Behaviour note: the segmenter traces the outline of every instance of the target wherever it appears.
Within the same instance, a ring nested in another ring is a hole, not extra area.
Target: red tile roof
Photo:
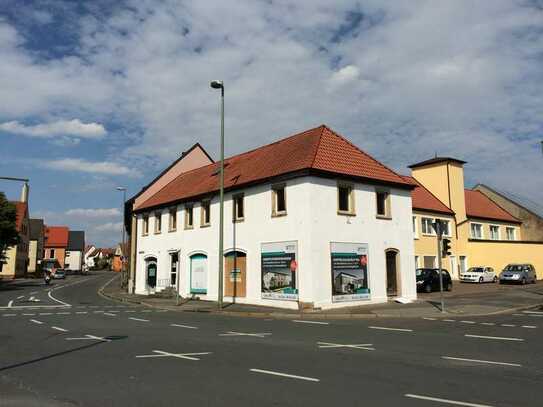
[[[316,173],[339,175],[395,185],[401,188],[413,188],[412,184],[358,148],[346,139],[322,124],[319,127],[302,132],[268,145],[225,159],[225,188],[229,189],[266,181],[273,177],[302,170],[310,170]],[[182,174],[144,202],[138,209],[146,209],[196,197],[219,190],[219,163],[214,163]]]
[[[465,197],[466,213],[468,217],[517,223],[523,223],[518,219],[516,218],[504,209],[491,200],[485,195],[479,191],[465,189]]]
[[[413,209],[417,210],[430,211],[450,215],[454,215],[454,212],[442,202],[434,195],[420,183],[414,178],[409,176],[401,176],[405,181],[410,182],[414,185],[416,185],[415,189],[411,191],[412,201],[412,205]]]
[[[68,245],[69,228],[64,226],[45,226],[45,247],[62,247],[66,248]]]
[[[11,201],[11,203],[15,205],[16,209],[16,228],[17,232],[21,232],[23,221],[26,215],[28,207],[28,204],[25,202],[15,201]]]

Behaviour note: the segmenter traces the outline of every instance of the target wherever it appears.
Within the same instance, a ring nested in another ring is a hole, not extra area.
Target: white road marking
[[[231,331],[226,332],[228,333],[219,334],[219,336],[248,336],[264,338],[266,336],[271,335],[271,333],[243,333]]]
[[[152,310],[142,310],[141,312],[147,313],[152,312]]]
[[[68,330],[66,330],[66,329],[54,326],[53,326],[50,328],[63,332],[68,332]]]
[[[437,319],[435,318],[426,317],[422,319],[427,320],[435,321]]]
[[[12,300],[8,302],[8,308],[11,308],[13,303],[13,300]]]
[[[117,315],[112,313],[106,312],[104,312],[103,315],[113,316],[116,317]]]
[[[145,322],[149,322],[149,320],[132,317],[129,317],[129,319],[137,321]]]
[[[514,327],[517,325],[511,324],[501,324],[502,327]]]
[[[527,314],[523,316],[534,317],[543,317],[543,315],[539,314]]]
[[[329,325],[329,323],[327,322],[314,321],[302,320],[294,320],[291,322],[299,323],[314,324],[325,325]]]
[[[75,314],[86,314],[89,312],[85,311],[77,311],[79,312],[75,312]]]
[[[134,313],[137,311],[131,310],[126,310],[124,312],[130,313]]]
[[[495,324],[496,323],[491,323],[485,322],[480,324],[488,326],[494,326]]]
[[[43,322],[38,320],[32,319],[29,320],[32,322],[37,324],[41,324],[39,325],[43,324]]]
[[[372,329],[381,330],[399,331],[402,332],[413,332],[413,330],[411,329],[393,328],[384,327],[374,326],[369,326],[368,328]]]
[[[20,296],[16,298],[18,299],[24,298],[24,295],[22,295]]]
[[[29,295],[33,295],[37,294],[37,291],[32,291],[34,292],[30,292]]]
[[[105,342],[109,342],[112,340],[105,338],[87,334],[83,337],[66,338],[66,340],[96,340]]]
[[[452,400],[432,397],[412,394],[405,394],[404,396],[409,398],[413,398],[423,400],[438,402],[446,404],[458,405],[468,407],[491,407],[493,406],[480,404],[458,401]]]
[[[57,315],[70,315],[70,312],[59,312],[57,313],[55,314]]]
[[[92,312],[96,313],[102,313],[105,311],[101,310],[97,310]]]
[[[34,313],[24,313],[21,315],[26,316],[33,316],[36,314]]]
[[[539,311],[523,311],[524,314],[530,314],[543,315],[543,312]]]
[[[443,321],[448,322],[456,322],[456,320],[450,319],[443,319]]]
[[[107,310],[107,312],[112,313],[117,313],[121,311],[116,310]]]
[[[502,337],[487,336],[479,335],[465,334],[465,337],[477,338],[486,339],[498,340],[511,341],[523,341],[525,340],[520,338]]]
[[[483,360],[474,359],[462,358],[446,356],[442,356],[443,359],[452,360],[471,362],[498,365],[511,366],[515,367],[519,367],[523,366],[521,364],[504,362],[499,362]]]
[[[372,351],[376,349],[372,347],[374,345],[372,344],[340,344],[324,342],[317,342],[319,348],[350,348],[366,350]]]
[[[142,358],[165,357],[172,357],[191,360],[199,360],[201,359],[193,356],[197,356],[211,354],[211,352],[188,353],[180,354],[171,353],[163,351],[158,350],[154,350],[152,351],[157,354],[151,355],[139,355],[135,357],[138,358]]]
[[[197,327],[185,325],[179,324],[170,324],[170,326],[177,327],[185,328],[190,329],[198,329]]]
[[[462,320],[459,322],[463,323],[468,324],[474,324],[477,322],[473,321]]]
[[[16,314],[3,314],[4,317],[12,317],[18,315]]]
[[[260,373],[278,376],[290,378],[297,379],[314,382],[319,382],[320,380],[316,378],[307,377],[289,374],[278,372],[252,368],[254,369],[248,369],[252,372]]]
[[[52,313],[39,313],[39,315],[52,315]]]
[[[523,325],[522,328],[535,329],[537,328],[537,326],[527,325]]]

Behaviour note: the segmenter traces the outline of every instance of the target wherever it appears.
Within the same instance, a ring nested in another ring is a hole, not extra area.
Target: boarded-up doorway
[[[246,297],[246,254],[238,251],[233,251],[225,254],[224,293],[225,296],[234,297]]]
[[[387,287],[387,296],[394,296],[398,295],[398,291],[399,286],[398,281],[398,254],[397,250],[390,249],[385,252],[386,256],[386,265]]]

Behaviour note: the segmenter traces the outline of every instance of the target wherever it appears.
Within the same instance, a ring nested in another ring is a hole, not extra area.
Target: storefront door
[[[246,254],[241,252],[230,252],[225,255],[224,286],[224,292],[225,296],[234,297],[246,297]]]
[[[207,294],[207,256],[200,254],[196,254],[190,257],[190,292],[192,293]]]

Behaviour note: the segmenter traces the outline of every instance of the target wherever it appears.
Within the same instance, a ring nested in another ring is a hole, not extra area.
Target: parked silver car
[[[499,281],[500,279],[500,284],[507,283],[513,283],[526,284],[529,282],[536,283],[537,279],[536,271],[533,265],[529,264],[508,264],[500,274]]]

